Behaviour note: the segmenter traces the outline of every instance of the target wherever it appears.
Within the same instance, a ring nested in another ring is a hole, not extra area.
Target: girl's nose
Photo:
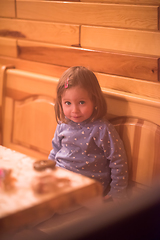
[[[75,113],[79,112],[79,109],[77,105],[73,105],[72,112]]]

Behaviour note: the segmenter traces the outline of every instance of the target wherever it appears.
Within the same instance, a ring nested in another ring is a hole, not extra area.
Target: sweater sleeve
[[[53,160],[55,160],[55,157],[57,153],[61,148],[61,139],[59,138],[60,128],[60,124],[58,124],[56,129],[55,131],[54,138],[52,140],[52,150],[51,150],[49,155],[48,158],[48,159]]]
[[[106,157],[108,161],[109,159],[109,165],[111,172],[111,182],[110,186],[111,186],[110,190],[109,195],[111,195],[113,199],[116,198],[123,199],[127,197],[127,193],[128,177],[128,166],[127,159],[123,143],[118,133],[112,124],[109,124],[109,127],[104,135],[104,142],[103,140],[104,146],[104,152],[106,152]],[[105,150],[108,149],[107,151]]]

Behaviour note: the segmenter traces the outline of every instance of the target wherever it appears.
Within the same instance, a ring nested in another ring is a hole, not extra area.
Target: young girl
[[[126,157],[122,141],[121,140],[113,125],[104,119],[107,109],[106,102],[97,79],[94,73],[84,67],[76,66],[68,69],[61,77],[57,86],[57,96],[55,106],[55,110],[56,118],[58,123],[52,143],[53,148],[50,153],[49,158],[56,160],[56,165],[67,169],[71,171],[79,173],[88,177],[96,179],[102,183],[104,191],[104,196],[107,194],[112,197],[115,201],[126,197],[126,190],[128,179],[128,170]],[[110,191],[108,194],[108,191],[110,187]]]

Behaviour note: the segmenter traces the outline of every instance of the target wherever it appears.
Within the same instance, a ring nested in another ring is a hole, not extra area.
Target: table
[[[0,233],[4,233],[10,231],[20,228],[38,220],[42,220],[51,214],[51,212],[57,212],[60,210],[69,208],[77,205],[81,205],[90,199],[92,199],[102,195],[102,187],[100,183],[94,180],[73,172],[57,167],[53,169],[51,174],[57,178],[65,178],[69,179],[68,184],[63,184],[63,182],[55,188],[52,192],[41,194],[34,192],[32,187],[31,187],[35,177],[45,174],[44,172],[38,172],[33,169],[33,164],[36,159],[35,159],[23,154],[7,148],[3,146],[0,146],[0,168],[11,169],[13,173],[12,176],[16,179],[15,184],[15,188],[9,191],[4,190],[1,186],[0,191]]]

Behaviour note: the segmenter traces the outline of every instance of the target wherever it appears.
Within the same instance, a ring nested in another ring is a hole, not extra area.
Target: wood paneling
[[[148,97],[160,99],[160,85],[158,82],[154,82],[141,80],[130,78],[122,77],[114,75],[111,75],[99,73],[94,73],[96,74],[100,84],[103,87],[117,90],[131,93]],[[53,76],[59,78],[62,74],[69,67],[65,67],[54,65],[41,63],[29,61],[13,58],[0,56],[0,62],[4,65],[8,65],[13,64],[17,69],[41,74],[48,76]]]
[[[0,17],[16,17],[15,8],[15,0],[0,0]]]
[[[160,181],[159,175],[160,173],[160,167],[158,159],[159,159],[160,155],[156,155],[158,146],[154,143],[157,138],[157,134],[160,139],[160,127],[153,123],[146,121],[142,119],[134,118],[130,118],[120,117],[122,118],[117,118],[111,121],[115,126],[121,137],[124,143],[127,154],[128,160],[129,160],[130,180],[144,185],[151,186],[156,182],[156,180]],[[157,169],[156,174],[155,173],[154,169]]]
[[[127,5],[119,4],[111,4],[89,3],[67,2],[33,1],[17,0],[17,17],[22,19],[26,19],[57,22],[92,25],[100,26],[117,27],[126,28],[139,29],[158,30],[158,6]]]
[[[4,115],[5,119],[4,124],[3,145],[7,146],[27,154],[34,157],[43,157],[47,158],[50,151],[52,147],[51,143],[54,133],[56,126],[56,122],[54,114],[55,87],[58,79],[54,78],[22,71],[14,70],[7,70],[6,77],[5,102],[5,110]]]
[[[59,78],[65,70],[67,70],[68,67],[60,66],[49,64],[42,63],[29,61],[16,58],[6,57],[0,56],[0,63],[4,65],[13,64],[15,67],[16,68],[20,70],[29,71],[29,72],[42,74],[47,76],[51,76]]]
[[[158,57],[133,55],[125,53],[117,52],[97,51],[86,49],[69,47],[65,47],[57,45],[46,44],[42,44],[35,42],[30,42],[19,40],[18,43],[19,53],[18,58],[34,61],[47,63],[51,63],[56,65],[70,67],[76,65],[82,65],[89,68],[93,71],[98,72],[111,74],[140,79],[144,79],[154,81],[158,81],[159,77],[158,64]]]
[[[17,44],[15,39],[6,38],[0,37],[0,55],[12,57],[17,57]]]
[[[85,48],[98,49],[105,49],[129,52],[143,54],[147,54],[151,55],[160,56],[160,32],[143,31],[133,30],[122,29],[110,28],[99,27],[87,26],[82,26],[81,35],[81,46]]]
[[[128,78],[112,75],[111,75],[96,73],[96,75],[100,84],[101,87],[106,88],[114,89],[120,91],[131,93],[143,96],[150,97],[156,99],[160,99],[160,84],[158,83],[140,80],[136,79]]]
[[[156,125],[160,125],[160,100],[152,98],[145,97],[138,95],[128,93],[120,91],[112,90],[108,88],[102,88],[103,91],[106,97],[107,103],[107,107],[108,119],[111,119],[117,117],[124,117],[122,116],[129,117],[136,117],[140,119],[144,119],[150,122],[152,122],[156,124]]]
[[[141,5],[139,4],[148,5],[160,5],[160,0],[81,0],[81,2],[94,2],[107,3],[111,3],[126,4],[137,4]]]
[[[0,18],[0,36],[5,37],[12,37],[17,39],[21,39],[36,40],[36,41],[52,43],[68,45],[79,45],[79,26],[77,25],[72,25],[56,23],[45,22],[20,20],[14,19],[10,19]]]

